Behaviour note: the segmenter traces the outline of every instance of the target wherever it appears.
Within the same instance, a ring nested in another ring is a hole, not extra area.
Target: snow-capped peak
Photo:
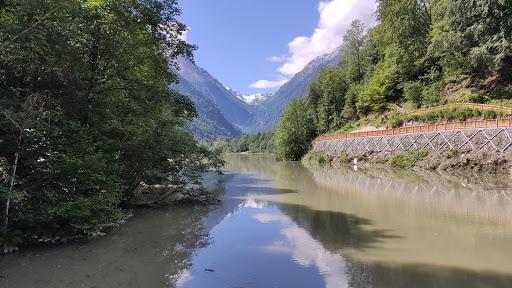
[[[261,93],[249,95],[248,94],[244,94],[241,92],[223,85],[230,93],[239,99],[240,99],[248,104],[256,104],[263,101],[267,99],[274,94],[270,93]]]

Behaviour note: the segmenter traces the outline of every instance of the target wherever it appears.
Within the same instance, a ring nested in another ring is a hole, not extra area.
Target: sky
[[[331,52],[342,44],[343,36],[353,20],[360,19],[368,28],[375,24],[375,15],[376,5],[375,0],[330,0],[326,1],[310,0],[179,0],[178,4],[183,14],[177,18],[189,27],[189,31],[185,35],[187,42],[199,46],[194,55],[196,64],[207,71],[224,85],[247,94],[266,93],[274,92],[315,57]]]

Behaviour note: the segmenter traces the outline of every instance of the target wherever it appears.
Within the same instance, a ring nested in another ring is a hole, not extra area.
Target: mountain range
[[[216,79],[205,70],[183,58],[176,60],[180,68],[177,72],[180,84],[173,84],[171,88],[189,97],[195,104],[198,111],[199,117],[190,124],[193,132],[199,140],[204,141],[227,140],[240,137],[244,133],[250,134],[271,131],[279,121],[281,113],[292,98],[299,98],[306,95],[307,87],[317,76],[322,68],[336,65],[341,55],[341,49],[337,48],[332,53],[319,56],[306,65],[303,70],[296,74],[276,92],[272,94],[262,93],[249,95],[225,86]]]

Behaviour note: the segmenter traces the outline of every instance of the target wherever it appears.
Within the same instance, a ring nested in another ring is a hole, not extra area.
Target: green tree
[[[175,18],[180,12],[174,0],[115,1],[105,0],[39,0],[21,1],[7,0],[0,4],[0,169],[1,180],[0,191],[2,232],[0,241],[6,246],[15,246],[19,241],[83,235],[95,231],[120,219],[123,215],[122,202],[128,203],[141,183],[152,184],[167,184],[179,190],[188,191],[191,183],[199,183],[201,173],[211,167],[217,170],[222,163],[217,154],[201,147],[185,129],[187,123],[197,115],[193,103],[187,98],[169,89],[169,85],[178,79],[169,68],[178,56],[190,58],[195,48],[179,38],[187,28]]]
[[[308,116],[307,109],[304,98],[299,99],[293,98],[289,103],[281,115],[282,117],[275,129],[275,146],[277,150],[277,157],[287,160],[299,160],[302,156],[308,152],[312,141],[315,136],[315,131],[313,119]]]
[[[343,37],[344,42],[344,46],[342,50],[342,55],[338,65],[341,67],[349,80],[356,83],[360,83],[363,79],[366,66],[365,62],[366,58],[363,50],[366,45],[366,38],[364,32],[364,24],[359,20],[354,20],[351,24],[350,28]]]
[[[433,12],[434,28],[432,32],[432,42],[429,48],[430,53],[439,58],[441,65],[451,73],[470,73],[484,77],[497,72],[509,78],[511,72],[510,65],[512,61],[512,25],[510,20],[512,16],[512,9],[510,3],[504,0],[467,1],[457,0],[440,0],[435,2]]]

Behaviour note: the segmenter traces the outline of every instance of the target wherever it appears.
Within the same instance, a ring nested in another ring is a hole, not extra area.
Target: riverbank
[[[387,168],[391,167],[418,170],[454,171],[461,172],[493,173],[507,175],[512,175],[512,151],[508,151],[502,152],[478,150],[473,151],[452,149],[447,151],[423,151],[419,150],[397,151],[351,153],[344,152],[339,155],[334,157],[330,155],[316,154],[312,152],[303,157],[303,161],[316,163],[329,164],[334,164],[338,163],[347,164],[354,163],[358,166],[363,166],[381,168]]]

